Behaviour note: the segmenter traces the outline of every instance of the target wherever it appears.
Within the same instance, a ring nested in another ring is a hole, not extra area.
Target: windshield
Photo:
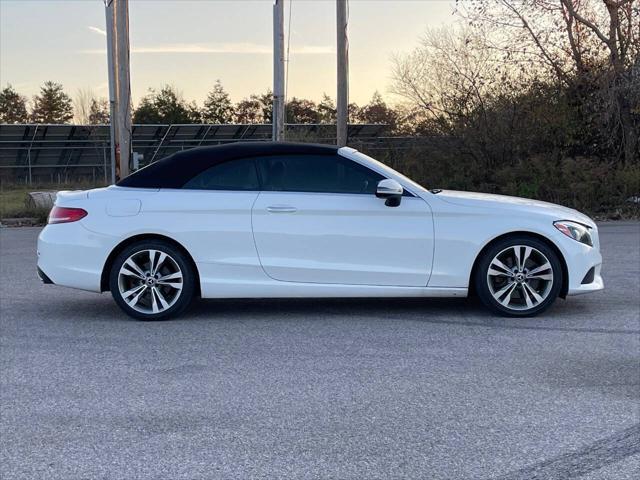
[[[401,180],[417,190],[428,191],[427,189],[413,180],[409,178],[404,175],[381,162],[361,152],[354,150],[352,154],[354,157],[362,159],[376,164],[378,167],[391,176],[395,176],[400,177]]]

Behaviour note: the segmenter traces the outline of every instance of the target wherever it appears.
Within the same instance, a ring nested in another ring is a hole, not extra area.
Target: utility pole
[[[129,17],[128,0],[113,0],[115,9],[114,13],[116,38],[117,102],[118,132],[118,143],[120,158],[120,178],[124,178],[130,174],[131,143],[131,108],[129,30]]]
[[[283,141],[285,137],[285,62],[284,19],[284,0],[276,0],[273,9],[273,38],[274,44],[273,73],[274,77],[272,124],[273,130],[272,137],[273,141]]]
[[[342,147],[347,144],[348,124],[348,49],[347,24],[348,20],[347,15],[347,0],[337,0],[337,102],[337,146]]]
[[[117,118],[116,114],[117,108],[117,93],[115,71],[115,66],[116,62],[115,55],[114,9],[114,0],[105,0],[106,31],[107,43],[108,76],[109,90],[110,122],[110,148],[111,170],[111,183],[115,185],[116,179],[116,139],[118,134],[117,129]]]

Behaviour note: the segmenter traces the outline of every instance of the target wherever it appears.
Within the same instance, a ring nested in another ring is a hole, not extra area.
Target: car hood
[[[469,207],[474,207],[498,210],[507,210],[523,214],[540,214],[552,217],[556,220],[569,220],[576,221],[595,228],[595,223],[587,216],[575,210],[555,204],[547,202],[524,198],[482,193],[444,190],[436,196],[440,199],[451,204]]]

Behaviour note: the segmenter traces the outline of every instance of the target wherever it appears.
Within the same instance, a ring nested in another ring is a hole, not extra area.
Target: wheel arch
[[[521,236],[525,236],[533,238],[544,243],[554,251],[558,257],[562,268],[563,278],[563,283],[559,295],[562,298],[566,298],[569,286],[569,276],[567,264],[563,254],[556,244],[546,237],[540,234],[528,231],[512,231],[500,235],[492,239],[486,243],[476,256],[469,277],[469,296],[475,296],[475,282],[473,281],[478,264],[484,253],[496,243],[510,237]]]
[[[200,275],[196,264],[188,250],[180,243],[174,239],[165,235],[153,233],[144,233],[135,235],[127,238],[114,247],[108,256],[102,269],[100,285],[101,292],[105,292],[110,290],[109,285],[109,275],[113,262],[117,256],[128,246],[143,240],[159,240],[170,244],[182,252],[190,263],[195,273],[196,277],[195,287],[197,296],[201,295]]]

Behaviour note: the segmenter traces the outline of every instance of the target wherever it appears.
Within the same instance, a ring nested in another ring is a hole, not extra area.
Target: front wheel
[[[550,307],[559,295],[563,282],[563,272],[557,253],[544,242],[527,236],[519,236],[504,239],[491,246],[479,260],[475,273],[475,288],[480,299],[488,308],[496,313],[508,316],[521,317],[536,315]]]
[[[184,254],[170,243],[154,240],[138,242],[127,247],[115,258],[110,273],[110,290],[116,302],[125,313],[134,318],[142,320],[163,320],[180,314],[189,306],[194,296],[195,284],[193,267]]]

